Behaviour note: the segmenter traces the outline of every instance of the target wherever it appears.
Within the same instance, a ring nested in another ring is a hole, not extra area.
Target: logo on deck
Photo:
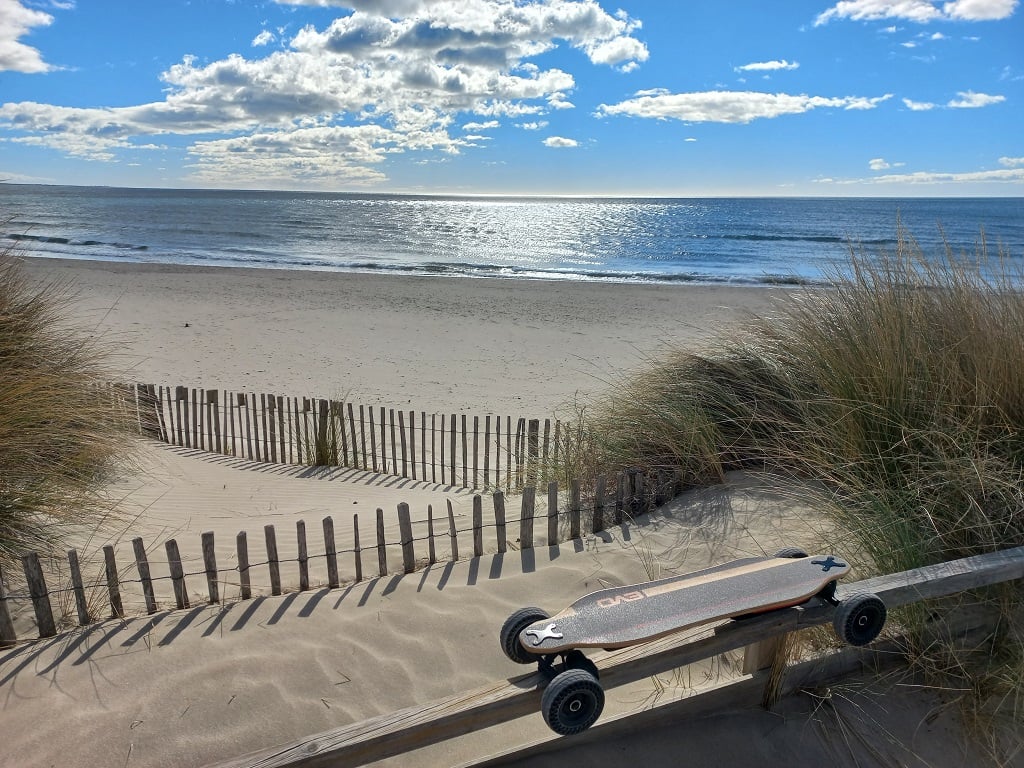
[[[822,565],[822,572],[828,572],[834,567],[847,567],[847,564],[836,560],[833,556],[829,555],[825,560],[812,560],[811,563],[817,565]]]
[[[532,635],[534,639],[532,645],[537,648],[545,639],[562,639],[564,635],[560,632],[556,632],[558,626],[554,623],[549,623],[543,630],[529,629],[524,633],[527,635]]]

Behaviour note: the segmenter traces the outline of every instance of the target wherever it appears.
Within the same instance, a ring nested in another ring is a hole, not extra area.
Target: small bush
[[[36,286],[28,279],[20,262],[9,249],[0,253],[0,562],[11,561],[30,550],[49,551],[77,528],[93,529],[110,516],[109,504],[98,493],[113,467],[130,450],[131,438],[102,384],[107,378],[105,350],[89,332],[76,328],[69,318],[71,293],[68,285],[56,282]]]

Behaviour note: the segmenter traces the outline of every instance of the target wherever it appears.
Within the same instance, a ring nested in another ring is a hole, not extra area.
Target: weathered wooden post
[[[57,634],[56,627],[45,581],[38,554],[33,552],[22,556],[23,567],[36,618],[40,638],[51,637]]]

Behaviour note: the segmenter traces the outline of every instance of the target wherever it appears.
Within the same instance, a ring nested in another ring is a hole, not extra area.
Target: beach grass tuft
[[[114,406],[104,383],[109,380],[108,353],[101,340],[73,323],[70,312],[73,293],[70,286],[56,281],[38,285],[29,280],[16,254],[9,249],[0,251],[0,561],[10,563],[14,574],[20,556],[28,551],[51,552],[74,531],[92,531],[111,520],[111,504],[100,492],[118,464],[131,455],[132,441],[122,414]]]
[[[848,259],[828,274],[831,285],[798,287],[768,315],[758,317],[711,349],[672,352],[616,385],[610,397],[584,408],[585,438],[574,461],[593,475],[636,467],[648,473],[680,471],[687,486],[707,485],[735,469],[762,471],[786,478],[814,481],[821,490],[815,502],[845,533],[843,554],[857,562],[860,572],[891,572],[1024,544],[1024,272],[1006,254],[991,255],[983,235],[971,249],[960,252],[947,243],[940,253],[927,255],[899,224],[895,251],[870,253],[851,245]],[[985,654],[957,653],[957,664],[934,665],[955,672],[977,696],[972,699],[991,722],[1009,712],[1019,727],[1024,721],[1019,589],[986,591],[984,597],[998,602],[1002,618]],[[923,659],[937,650],[920,648]],[[913,625],[910,611],[901,620]]]

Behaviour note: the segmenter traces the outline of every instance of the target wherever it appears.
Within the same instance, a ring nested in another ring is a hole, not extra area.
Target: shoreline
[[[130,381],[326,397],[342,395],[370,404],[411,406],[430,411],[522,412],[544,417],[603,391],[620,374],[636,368],[668,344],[690,347],[706,343],[752,314],[769,312],[775,298],[785,297],[792,286],[626,284],[582,281],[373,274],[21,257],[32,279],[68,281],[74,290],[74,319],[117,348],[113,367]]]

